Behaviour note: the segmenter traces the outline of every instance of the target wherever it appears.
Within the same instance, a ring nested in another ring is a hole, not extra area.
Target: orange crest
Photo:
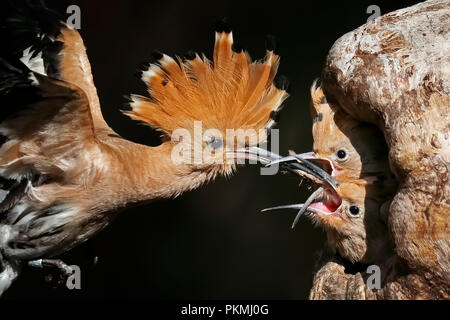
[[[158,62],[149,66],[147,70],[143,71],[141,77],[148,87],[151,98],[136,95],[132,95],[130,105],[132,110],[124,112],[133,119],[142,121],[170,136],[175,129],[182,128],[192,131],[195,121],[202,121],[202,126],[207,129],[211,128],[220,130],[224,134],[227,129],[252,129],[257,131],[270,128],[274,123],[274,116],[288,95],[285,90],[287,85],[284,81],[279,85],[275,86],[273,82],[279,65],[279,57],[274,51],[268,49],[264,60],[252,62],[250,56],[244,51],[233,48],[233,37],[231,32],[216,32],[216,37],[213,63],[203,55],[192,53],[185,59],[174,59],[164,54],[159,54]],[[264,136],[258,143],[267,137]]]
[[[334,112],[328,103],[325,95],[322,88],[317,84],[318,80],[315,80],[312,85],[310,90],[312,103],[311,108],[311,112],[314,122],[321,121],[322,117],[324,116],[329,117],[333,117]],[[318,118],[316,120],[316,117],[320,117]]]

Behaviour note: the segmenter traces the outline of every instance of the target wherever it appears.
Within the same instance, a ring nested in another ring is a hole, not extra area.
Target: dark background
[[[261,176],[257,165],[240,168],[235,176],[228,180],[223,178],[173,200],[162,201],[126,210],[104,231],[86,244],[65,255],[65,261],[82,266],[82,290],[69,290],[44,281],[45,272],[26,269],[4,297],[11,298],[50,298],[139,297],[158,299],[306,299],[311,285],[316,252],[324,246],[324,232],[316,228],[306,219],[302,219],[294,231],[289,228],[296,212],[261,214],[260,210],[266,207],[303,201],[310,191],[304,186],[298,187],[299,179],[287,175]],[[86,44],[105,119],[123,137],[148,145],[158,145],[158,135],[149,128],[135,123],[118,112],[124,101],[122,94],[134,93],[145,94],[144,85],[132,75],[142,61],[148,60],[155,49],[171,55],[181,55],[191,49],[211,56],[214,40],[214,22],[226,16],[234,29],[234,38],[255,58],[262,58],[265,52],[264,41],[266,33],[275,35],[281,43],[281,64],[279,72],[291,80],[290,97],[286,102],[279,121],[281,153],[286,154],[289,149],[301,152],[311,151],[312,142],[309,109],[309,89],[313,80],[319,76],[328,50],[341,35],[365,23],[369,15],[365,11],[370,4],[377,4],[383,14],[419,2],[413,1],[300,1],[245,2],[241,1],[97,1],[53,0],[46,3],[63,14],[69,4],[80,5],[82,15],[80,31]],[[98,263],[94,266],[91,261],[98,255]]]

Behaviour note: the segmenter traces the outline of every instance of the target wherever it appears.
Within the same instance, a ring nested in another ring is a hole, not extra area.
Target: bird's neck
[[[123,178],[118,183],[123,185],[126,189],[127,202],[140,202],[166,198],[175,197],[184,192],[190,190],[195,189],[208,180],[212,179],[215,175],[214,171],[210,170],[197,170],[193,165],[185,163],[177,163],[172,160],[172,152],[174,145],[169,141],[155,147],[150,147],[127,142],[116,155],[119,163],[118,167],[122,168],[123,172]]]

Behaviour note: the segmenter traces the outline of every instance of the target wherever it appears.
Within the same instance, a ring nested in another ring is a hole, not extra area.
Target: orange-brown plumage
[[[279,57],[272,51],[268,51],[264,60],[260,62],[252,62],[247,53],[243,51],[237,53],[232,50],[233,40],[232,33],[217,32],[213,62],[197,54],[191,59],[173,59],[165,55],[155,64],[151,64],[148,69],[143,71],[142,80],[147,84],[150,98],[132,95],[131,111],[124,112],[135,120],[142,121],[170,136],[173,131],[179,128],[193,129],[194,121],[202,121],[204,128],[216,128],[226,135],[226,129],[250,129],[257,130],[270,128],[272,121],[269,117],[272,111],[277,111],[287,96],[286,91],[276,88],[273,81],[279,62]],[[259,135],[259,142],[266,140],[266,134]]]
[[[311,110],[313,121],[313,126],[312,130],[314,142],[313,148],[314,152],[311,158],[320,161],[329,167],[330,173],[338,179],[343,181],[352,180],[363,178],[369,181],[376,181],[380,179],[387,185],[392,186],[396,184],[390,170],[387,154],[388,150],[382,133],[374,126],[366,123],[362,123],[355,120],[340,109],[334,107],[332,103],[328,102],[321,87],[315,82],[311,88],[311,95],[312,99]],[[339,158],[338,150],[344,151],[347,157]]]
[[[83,42],[77,31],[58,21],[53,12],[38,4],[30,4],[13,23],[20,24],[1,29],[13,34],[19,29],[30,42],[30,48],[21,47],[24,56],[17,57],[6,52],[0,53],[0,103],[18,112],[0,122],[0,133],[8,139],[0,148],[0,179],[14,182],[0,205],[0,265],[0,294],[6,290],[16,276],[22,262],[40,258],[49,258],[65,251],[88,239],[107,225],[117,211],[129,204],[176,196],[187,190],[191,190],[220,174],[230,174],[234,168],[238,149],[257,145],[267,138],[266,131],[273,123],[271,112],[278,109],[287,95],[284,88],[277,89],[273,83],[279,60],[278,55],[268,49],[265,61],[251,63],[247,53],[232,51],[232,32],[217,32],[213,62],[197,54],[191,59],[183,60],[161,55],[155,63],[142,73],[142,79],[147,85],[150,97],[132,96],[131,111],[125,112],[134,119],[142,121],[163,132],[165,137],[161,146],[151,147],[137,144],[119,137],[104,121]],[[199,162],[176,162],[172,156],[179,145],[185,150],[195,149],[193,141],[179,141],[171,139],[175,131],[180,128],[192,135],[194,139],[199,138],[203,152]],[[227,129],[253,129],[256,139],[237,139],[237,145],[220,140],[227,136]],[[198,137],[194,121],[202,121],[203,131],[217,129],[207,137]],[[222,153],[231,157],[231,162],[216,162],[213,153]],[[30,20],[42,29],[30,28]],[[40,17],[52,19],[34,21]]]
[[[312,152],[297,155],[293,152],[287,157],[278,161],[289,167],[292,162],[296,163],[308,159],[319,162],[330,175],[337,180],[335,186],[329,183],[310,176],[301,171],[296,171],[303,177],[309,178],[322,186],[315,192],[302,204],[276,207],[271,209],[293,208],[301,211],[294,222],[294,226],[301,214],[306,213],[316,223],[324,228],[327,234],[328,244],[332,251],[351,262],[377,263],[382,261],[393,254],[393,246],[388,234],[387,223],[387,216],[389,204],[393,197],[397,186],[396,180],[390,172],[387,150],[383,137],[379,130],[373,126],[358,122],[341,110],[334,108],[333,104],[328,102],[321,88],[314,83],[311,90],[313,126],[312,130],[314,143]]]

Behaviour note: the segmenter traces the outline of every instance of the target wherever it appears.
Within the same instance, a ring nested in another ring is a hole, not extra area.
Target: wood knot
[[[435,134],[433,134],[431,140],[431,145],[435,148],[439,149],[443,146],[442,145],[437,135]]]

